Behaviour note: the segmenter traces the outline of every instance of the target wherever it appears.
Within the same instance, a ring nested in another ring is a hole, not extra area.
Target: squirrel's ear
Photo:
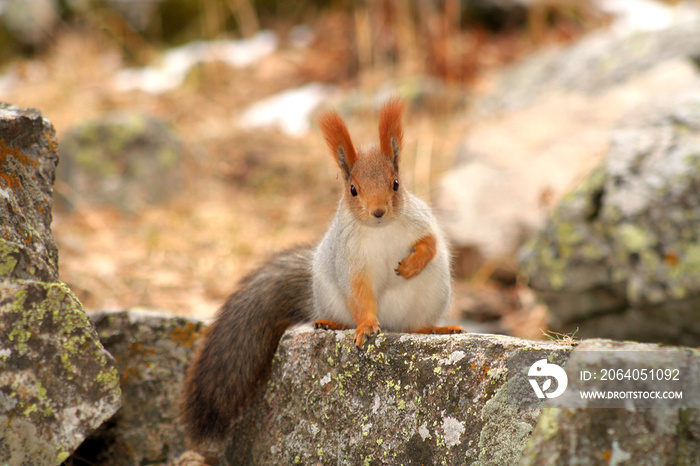
[[[402,116],[406,106],[406,102],[399,98],[392,98],[385,103],[380,111],[379,120],[379,136],[381,153],[388,157],[391,157],[395,168],[398,172],[398,160],[402,145],[403,139]]]
[[[351,171],[358,157],[352,142],[347,128],[339,114],[333,111],[329,111],[319,118],[319,126],[329,147],[333,153],[340,168],[344,171],[346,178],[349,177]]]

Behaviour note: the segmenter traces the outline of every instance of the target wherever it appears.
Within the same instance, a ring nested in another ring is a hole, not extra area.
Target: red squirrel
[[[404,189],[399,176],[399,163],[403,142],[402,117],[406,104],[400,99],[391,99],[382,106],[379,117],[379,144],[356,151],[344,122],[336,112],[326,112],[319,120],[319,125],[342,174],[344,190],[333,221],[318,245],[293,249],[279,254],[248,275],[220,309],[204,337],[200,351],[187,373],[184,388],[182,412],[189,436],[195,443],[223,438],[231,422],[266,380],[278,342],[286,329],[295,324],[313,321],[316,329],[338,330],[353,329],[354,344],[361,348],[366,338],[383,330],[402,332],[450,334],[464,332],[460,326],[434,326],[448,309],[451,296],[450,264],[447,243],[428,205]]]

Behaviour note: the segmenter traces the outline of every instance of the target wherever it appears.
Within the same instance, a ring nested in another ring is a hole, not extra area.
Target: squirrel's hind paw
[[[455,325],[450,325],[446,326],[434,326],[424,327],[416,330],[412,330],[410,333],[435,334],[458,334],[465,333],[465,330],[461,326]]]
[[[348,330],[353,328],[336,322],[324,319],[319,319],[313,323],[315,329],[332,330]]]

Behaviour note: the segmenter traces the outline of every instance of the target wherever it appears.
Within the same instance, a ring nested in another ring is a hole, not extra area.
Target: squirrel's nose
[[[379,219],[380,218],[385,214],[385,210],[380,208],[376,209],[372,212],[372,214],[373,216]]]

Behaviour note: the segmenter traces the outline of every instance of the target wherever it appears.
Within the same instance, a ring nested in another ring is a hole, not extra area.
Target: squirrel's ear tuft
[[[318,121],[320,128],[329,147],[333,153],[339,166],[344,172],[346,178],[349,177],[351,171],[358,157],[350,137],[347,127],[338,113],[333,111],[329,111],[321,116]]]
[[[406,106],[405,101],[397,97],[389,99],[381,108],[379,118],[379,129],[380,151],[386,156],[391,158],[396,170],[398,171],[398,160],[402,147],[403,139],[402,116]]]

